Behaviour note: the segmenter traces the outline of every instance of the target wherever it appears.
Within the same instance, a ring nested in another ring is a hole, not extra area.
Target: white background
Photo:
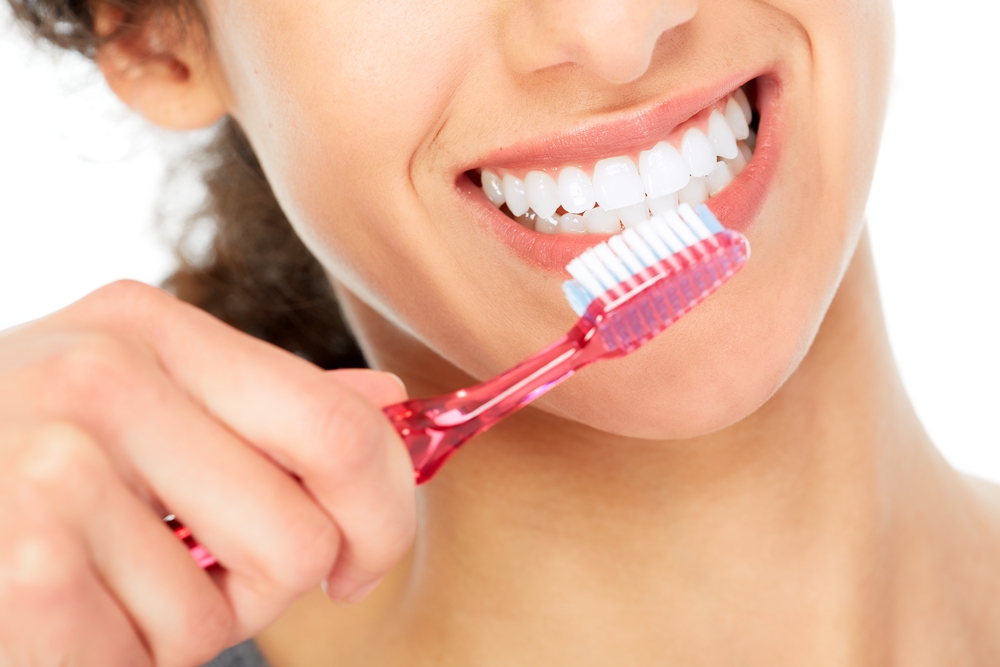
[[[1000,482],[1000,430],[994,417],[1000,410],[1000,316],[996,313],[1000,302],[1000,218],[995,195],[1000,179],[1000,135],[994,114],[1000,109],[999,3],[978,0],[902,0],[897,3],[897,65],[890,113],[868,212],[890,333],[905,383],[924,425],[947,458],[959,468]],[[73,57],[54,58],[32,47],[9,26],[6,1],[0,4],[0,329],[49,313],[115,278],[128,277],[156,284],[169,271],[172,261],[153,223],[167,163],[163,155],[184,148],[187,138],[149,130],[113,100],[89,64]]]

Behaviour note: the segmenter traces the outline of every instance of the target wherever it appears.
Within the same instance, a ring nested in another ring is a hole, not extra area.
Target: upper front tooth
[[[749,135],[749,125],[739,104],[733,97],[730,97],[726,104],[725,116],[737,140],[745,140]]]
[[[705,176],[711,172],[715,165],[716,155],[714,148],[702,131],[696,128],[691,128],[685,133],[682,143],[682,154],[688,166],[691,176]]]
[[[510,211],[515,217],[524,215],[529,210],[529,205],[526,196],[524,182],[510,174],[505,174],[502,181],[504,195],[507,206]]]
[[[708,128],[708,136],[715,149],[717,155],[725,159],[732,159],[739,153],[733,132],[724,116],[718,111],[713,111],[709,119]]]
[[[527,174],[524,184],[527,201],[532,210],[542,218],[551,218],[560,205],[557,183],[547,174],[540,171],[532,171]]]
[[[571,213],[581,213],[594,207],[595,201],[594,189],[590,178],[583,170],[576,167],[565,167],[560,172],[558,182],[558,193],[559,201],[564,209]]]
[[[645,193],[641,179],[633,161],[627,157],[615,157],[599,161],[595,166],[593,184],[598,205],[605,209],[617,209],[644,201]]]
[[[739,105],[747,123],[752,122],[752,109],[744,90],[742,88],[738,88],[732,95]]]
[[[639,159],[639,169],[646,194],[650,197],[658,197],[676,192],[685,186],[690,178],[689,167],[679,152],[669,143],[662,141],[650,150],[641,152]]]
[[[501,179],[494,173],[485,169],[481,174],[482,187],[487,197],[495,206],[499,207],[503,205],[505,200]]]

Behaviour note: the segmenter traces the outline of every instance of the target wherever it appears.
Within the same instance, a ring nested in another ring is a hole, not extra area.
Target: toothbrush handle
[[[417,399],[386,407],[384,411],[407,446],[412,459],[417,483],[422,484],[431,479],[445,462],[460,446],[568,378],[579,368],[603,356],[607,351],[594,334],[597,327],[586,318],[582,318],[573,329],[553,344],[541,350],[510,370],[480,384],[454,393],[429,398]]]
[[[578,369],[608,354],[608,350],[595,335],[597,327],[586,317],[580,319],[573,329],[556,342],[533,355],[515,367],[481,384],[449,394],[430,398],[412,400],[386,407],[384,411],[408,448],[414,467],[416,482],[420,484],[427,482],[460,446],[571,376]],[[163,520],[180,540],[184,542],[200,567],[207,569],[218,562],[193,536],[188,528],[171,515]]]

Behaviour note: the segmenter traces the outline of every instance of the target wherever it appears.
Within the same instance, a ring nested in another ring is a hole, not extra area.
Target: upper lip
[[[577,126],[569,130],[523,140],[496,150],[462,171],[480,167],[488,167],[516,170],[534,167],[559,166],[596,160],[615,155],[631,155],[650,148],[677,126],[697,113],[763,73],[733,75],[716,83],[680,93],[672,93],[667,97],[641,108],[610,114],[604,118]]]

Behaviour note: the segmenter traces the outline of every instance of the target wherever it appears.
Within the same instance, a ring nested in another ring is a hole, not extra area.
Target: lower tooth
[[[616,214],[625,228],[631,228],[651,218],[645,201],[632,205],[611,211]]]
[[[751,129],[747,138],[746,143],[752,151],[755,150],[756,145],[757,133]]]
[[[678,193],[674,193],[659,197],[651,198],[647,198],[646,203],[650,212],[654,215],[668,212],[677,208],[678,204]]]
[[[554,217],[546,217],[536,216],[535,221],[535,231],[539,233],[548,234],[554,234],[558,232],[559,224],[559,220]]]
[[[582,216],[577,214],[567,213],[559,217],[558,233],[583,234],[587,233],[587,229]]]
[[[619,219],[617,215],[600,207],[596,207],[587,211],[583,215],[584,224],[588,233],[599,234],[616,234],[621,231],[621,227]]]
[[[731,172],[734,177],[739,176],[745,168],[747,164],[747,161],[742,150],[737,152],[737,156],[730,160],[725,160],[726,164],[728,164]]]
[[[740,141],[737,145],[746,162],[749,162],[752,158],[753,154],[753,150],[745,141]]]
[[[722,190],[732,182],[733,178],[732,174],[727,163],[723,161],[719,161],[711,173],[707,176],[708,186],[710,196],[715,196]]]
[[[533,211],[529,211],[522,215],[514,217],[516,222],[527,229],[534,231],[536,228],[537,217]]]
[[[709,195],[707,179],[704,177],[692,177],[687,186],[678,192],[678,198],[680,203],[686,203],[692,206],[703,203],[708,200]]]

